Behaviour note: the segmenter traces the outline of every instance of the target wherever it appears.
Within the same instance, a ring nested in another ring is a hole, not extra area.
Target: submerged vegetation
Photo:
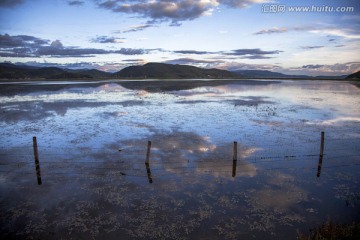
[[[360,222],[353,222],[355,223],[344,225],[346,224],[337,224],[330,220],[325,221],[322,225],[318,226],[313,229],[311,229],[309,234],[300,234],[298,238],[300,240],[356,240],[360,239]]]

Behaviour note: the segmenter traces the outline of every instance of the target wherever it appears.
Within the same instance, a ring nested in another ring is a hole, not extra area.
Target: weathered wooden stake
[[[322,165],[323,159],[324,148],[325,134],[324,132],[321,132],[321,137],[320,152],[318,166],[317,177],[320,177]]]
[[[148,141],[147,149],[146,158],[146,159],[145,163],[149,163],[150,153],[151,145],[151,141]]]
[[[41,185],[42,183],[41,177],[40,166],[38,153],[37,140],[35,135],[33,138],[33,146],[34,152],[35,164],[37,177],[38,185]]]
[[[233,154],[233,160],[236,161],[237,159],[237,143],[238,142],[234,141]]]
[[[147,172],[147,176],[148,176],[149,183],[152,183],[153,180],[152,179],[150,168],[149,163],[145,163],[146,168]]]

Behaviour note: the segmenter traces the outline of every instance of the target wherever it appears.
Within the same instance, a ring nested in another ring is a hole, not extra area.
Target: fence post
[[[34,136],[33,139],[33,145],[34,153],[35,163],[37,179],[38,185],[41,185],[42,184],[40,168],[39,158],[38,153],[38,149],[36,136]]]
[[[324,147],[325,135],[325,134],[322,130],[321,135],[320,151],[318,166],[317,177],[320,177],[322,165],[323,159]]]
[[[150,153],[151,145],[151,141],[148,141],[147,148],[146,159],[145,163],[149,164]]]
[[[237,143],[238,142],[234,141],[233,154],[233,160],[236,161],[237,159]]]

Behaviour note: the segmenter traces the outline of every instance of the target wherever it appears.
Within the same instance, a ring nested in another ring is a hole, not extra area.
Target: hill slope
[[[23,65],[18,65],[6,63],[0,63],[0,79],[18,79],[16,80],[23,79],[84,79],[103,78],[107,78],[111,76],[111,74],[103,72],[96,70],[89,70],[85,69],[79,70],[72,70],[62,69],[54,67],[46,67],[42,68]]]
[[[220,79],[229,78],[233,79],[238,77],[236,74],[228,71],[216,69],[205,69],[192,66],[184,65],[176,65],[160,63],[148,63],[141,66],[135,66],[127,67],[118,72],[114,73],[114,78],[148,78],[171,79]]]
[[[348,79],[360,79],[360,71],[359,71],[357,72],[356,72],[352,74],[351,74],[345,78]]]

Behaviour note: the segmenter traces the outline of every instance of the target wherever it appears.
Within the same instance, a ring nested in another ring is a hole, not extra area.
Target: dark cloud
[[[171,26],[179,26],[181,21],[192,20],[204,15],[209,14],[220,4],[228,7],[237,8],[241,8],[249,6],[249,5],[259,3],[259,0],[214,0],[210,1],[194,0],[155,0],[151,1],[143,0],[97,0],[98,6],[115,12],[132,14],[151,19],[149,23],[169,21]]]
[[[325,46],[303,46],[300,48],[307,50],[309,50],[322,48]]]
[[[334,47],[344,47],[346,45],[337,45]]]
[[[9,8],[14,7],[23,3],[25,1],[23,0],[0,0],[0,8]]]
[[[190,50],[177,50],[179,51],[174,51],[174,53],[183,54],[193,54],[198,55],[209,54],[213,54],[213,52],[202,51]]]
[[[272,51],[264,51],[258,48],[254,49],[241,49],[233,50],[227,55],[267,55],[278,54],[283,51],[276,50]]]
[[[43,56],[60,57],[86,57],[94,55],[105,54],[137,55],[145,54],[154,51],[149,49],[141,49],[123,48],[116,50],[110,50],[91,48],[82,48],[70,46],[64,46],[60,40],[56,40],[52,42],[31,36],[22,35],[16,36],[12,36],[5,34],[0,36],[0,57],[39,57]]]
[[[38,38],[32,36],[22,35],[15,36],[11,36],[7,34],[1,35],[0,33],[0,49],[6,48],[21,47],[37,47],[48,44],[51,41]]]
[[[121,48],[121,49],[113,51],[110,51],[110,53],[115,53],[125,55],[139,55],[146,54],[152,51],[153,50],[148,49],[144,50],[146,49],[139,49],[125,48]]]
[[[248,55],[250,56],[246,56],[242,58],[251,59],[270,59],[274,57],[272,57],[261,55]]]
[[[225,58],[230,59],[228,58],[234,59],[239,58],[240,55],[242,57],[240,58],[251,59],[268,59],[272,58],[272,57],[268,55],[278,54],[282,52],[282,51],[277,50],[271,51],[265,51],[258,48],[256,49],[238,49],[230,51],[226,51],[210,52],[206,51],[186,50],[181,50],[173,51],[173,53],[182,54],[205,55],[203,54],[214,54],[225,55],[225,56],[221,58]]]
[[[314,65],[305,65],[301,67],[304,69],[318,69],[323,67],[326,65],[321,65],[318,64]]]
[[[175,23],[180,22],[178,21],[192,20],[202,15],[206,12],[215,7],[215,4],[211,2],[205,3],[198,0],[194,0],[160,1],[143,1],[139,0],[127,1],[101,1],[98,3],[100,7],[105,8],[111,10],[115,12],[119,12],[139,15],[143,17],[149,18],[156,21],[169,21]]]
[[[120,38],[104,36],[98,36],[96,37],[92,39],[91,38],[91,42],[96,43],[123,43],[125,38]]]
[[[329,42],[333,42],[337,40],[333,38],[328,40]]]
[[[84,1],[68,1],[68,4],[71,6],[82,6],[84,3]]]
[[[258,48],[255,49],[240,49],[229,51],[231,52],[223,53],[226,55],[237,56],[241,56],[241,58],[248,59],[268,59],[272,58],[270,55],[278,54],[284,51],[277,50],[269,51],[265,51]]]

